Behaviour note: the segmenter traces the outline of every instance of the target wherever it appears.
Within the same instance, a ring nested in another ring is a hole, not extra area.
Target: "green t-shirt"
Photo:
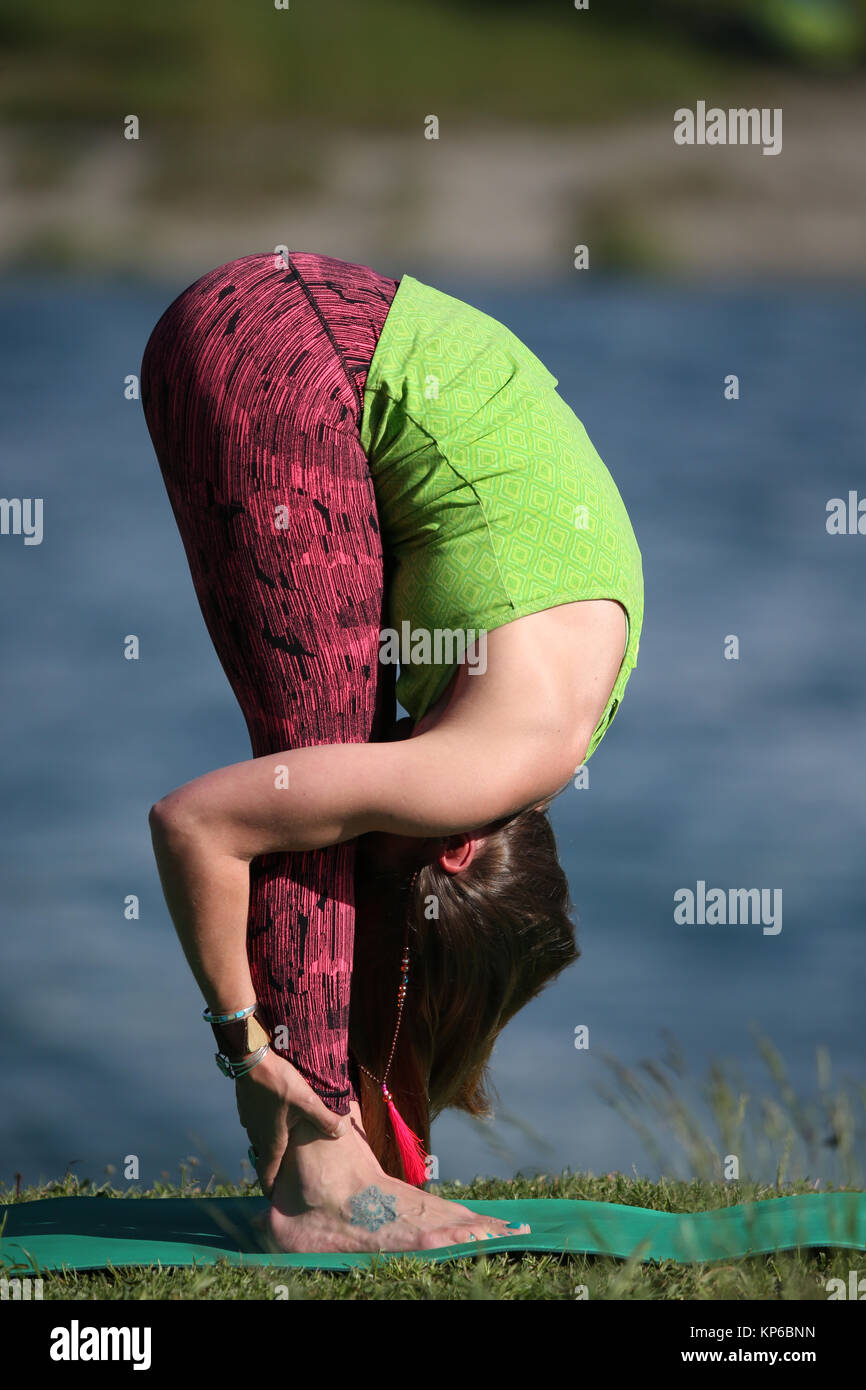
[[[593,735],[587,757],[595,750],[616,712],[637,657],[643,614],[643,583],[640,551],[620,494],[577,417],[556,391],[557,381],[535,355],[500,322],[463,302],[404,274],[387,314],[366,379],[360,436],[373,477],[385,553],[390,558],[389,623],[407,655],[407,633],[421,658],[401,663],[396,697],[416,722],[440,696],[456,667],[447,637],[436,646],[435,632],[488,632],[531,613],[576,600],[608,598],[621,601],[629,617],[627,649],[609,703]]]

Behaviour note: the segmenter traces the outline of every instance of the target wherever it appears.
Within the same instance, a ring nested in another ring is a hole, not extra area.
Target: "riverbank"
[[[866,98],[861,77],[866,19],[846,6],[773,6],[748,0],[693,7],[671,0],[648,13],[645,6],[493,5],[377,0],[361,10],[351,0],[240,9],[230,0],[212,0],[206,14],[162,0],[117,10],[106,25],[103,7],[87,0],[74,7],[52,0],[7,24],[0,146],[0,264],[190,276],[244,253],[279,246],[324,252],[404,273],[441,267],[474,274],[549,279],[573,274],[574,247],[588,246],[590,268],[723,276],[866,278]],[[677,145],[675,112],[700,106],[778,112],[778,152],[767,157],[759,145]]]
[[[387,132],[290,122],[213,131],[197,127],[148,126],[135,142],[103,127],[77,127],[62,134],[44,127],[8,127],[0,139],[4,215],[0,236],[0,265],[189,276],[244,253],[284,245],[392,268],[395,273],[432,269],[528,279],[574,275],[574,247],[587,246],[589,269],[641,271],[669,275],[866,279],[866,144],[856,136],[866,125],[866,91],[789,81],[772,97],[782,111],[782,151],[767,158],[758,146],[684,146],[674,143],[673,111],[589,126],[539,126],[516,121],[443,123],[438,140],[426,140],[420,116],[413,130]]]

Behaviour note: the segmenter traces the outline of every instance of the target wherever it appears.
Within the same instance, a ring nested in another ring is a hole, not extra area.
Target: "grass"
[[[815,1082],[808,1100],[795,1090],[783,1058],[771,1040],[753,1028],[753,1039],[770,1086],[747,1081],[740,1069],[716,1060],[701,1081],[690,1074],[687,1057],[671,1032],[662,1029],[663,1055],[626,1068],[616,1057],[603,1056],[609,1079],[595,1088],[640,1139],[646,1152],[661,1173],[683,1172],[710,1182],[722,1176],[772,1176],[777,1188],[791,1180],[820,1174],[826,1187],[863,1189],[862,1153],[866,1126],[866,1085],[854,1079],[834,1081],[829,1050],[819,1045],[815,1053]],[[738,1173],[724,1172],[728,1156],[737,1158]]]
[[[835,1276],[846,1280],[857,1255],[847,1250],[802,1250],[709,1265],[645,1264],[584,1255],[486,1254],[433,1265],[402,1258],[385,1259],[378,1267],[342,1272],[258,1268],[241,1270],[225,1261],[197,1269],[111,1269],[92,1272],[43,1273],[45,1300],[266,1300],[278,1298],[294,1300],[576,1300],[826,1300],[825,1281]],[[814,1191],[816,1184],[804,1181],[772,1185],[695,1181],[655,1182],[614,1172],[602,1177],[565,1172],[559,1175],[435,1184],[433,1189],[446,1198],[476,1200],[560,1197],[616,1203],[666,1211],[696,1211]],[[62,1181],[0,1192],[2,1202],[65,1196],[137,1197],[144,1201],[179,1196],[241,1196],[253,1193],[255,1184],[200,1184],[183,1164],[180,1183],[158,1183],[147,1191],[96,1186],[69,1174]]]

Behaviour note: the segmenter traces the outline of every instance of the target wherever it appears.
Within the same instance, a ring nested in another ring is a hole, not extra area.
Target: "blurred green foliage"
[[[763,56],[776,63],[818,69],[851,67],[860,61],[866,51],[866,0],[651,0],[616,0],[615,6],[589,0],[589,9],[602,28],[622,32],[625,27],[672,32],[698,45],[722,48],[744,55]],[[472,0],[455,8],[502,12],[503,8],[515,11],[526,9],[525,0]],[[534,0],[533,11],[546,13],[563,10],[563,0]]]
[[[577,11],[569,0],[424,0],[290,0],[290,8],[278,11],[271,0],[148,0],[147,5],[121,6],[110,0],[41,0],[31,7],[18,0],[0,0],[0,44],[5,53],[0,109],[11,120],[116,121],[119,113],[214,125],[293,118],[394,128],[432,112],[453,120],[482,117],[557,123],[602,121],[665,106],[680,92],[685,103],[724,90],[726,100],[750,99],[759,71],[765,100],[772,73],[789,66],[849,68],[861,59],[866,21],[866,0],[657,0],[618,0],[614,7],[592,0],[590,11]]]

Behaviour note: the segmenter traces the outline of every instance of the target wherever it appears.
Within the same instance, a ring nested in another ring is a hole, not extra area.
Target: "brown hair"
[[[528,809],[491,827],[473,860],[458,874],[441,868],[428,841],[418,847],[425,860],[401,876],[375,871],[365,854],[361,838],[356,876],[357,920],[349,1035],[350,1056],[377,1077],[383,1077],[394,1035],[402,942],[408,915],[410,960],[408,992],[388,1083],[399,1112],[429,1150],[431,1121],[448,1106],[476,1115],[490,1114],[488,1063],[497,1036],[508,1021],[566,967],[578,960],[567,879],[558,861],[553,831],[543,809]],[[359,1067],[361,1112],[367,1138],[385,1172],[402,1179],[403,1173],[380,1088]]]

